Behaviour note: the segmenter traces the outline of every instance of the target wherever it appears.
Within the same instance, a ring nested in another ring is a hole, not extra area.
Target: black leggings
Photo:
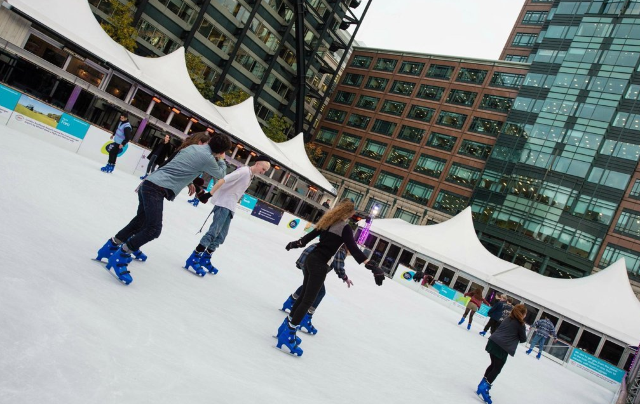
[[[115,164],[117,159],[118,155],[122,149],[120,149],[120,145],[114,142],[113,141],[111,150],[109,152],[109,156],[108,163],[113,164]]]
[[[157,158],[157,155],[154,154],[154,155],[149,156],[149,162],[147,167],[146,172],[147,175],[156,170],[158,165],[156,162]]]
[[[469,313],[469,324],[473,323],[472,322],[473,317],[476,311],[472,310],[470,307],[467,307],[464,312],[463,317],[466,318]]]
[[[496,330],[499,325],[500,325],[500,322],[501,321],[490,318],[484,328],[484,332],[487,332],[490,328],[491,330],[491,334],[493,334]]]
[[[489,366],[486,370],[484,376],[491,385],[500,373],[503,367],[506,362],[506,358],[503,360],[490,353],[491,364]]]
[[[327,263],[322,261],[318,255],[311,252],[306,258],[303,271],[304,275],[302,290],[298,298],[292,307],[290,315],[292,324],[299,325],[307,312],[314,302],[324,283],[327,273]]]

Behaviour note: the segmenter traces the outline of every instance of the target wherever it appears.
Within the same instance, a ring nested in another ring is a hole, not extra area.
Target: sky
[[[363,41],[367,47],[404,51],[488,59],[498,59],[500,54],[523,5],[525,0],[373,0],[356,37],[356,41]],[[363,0],[359,8],[355,10],[357,15],[361,14],[367,0]]]

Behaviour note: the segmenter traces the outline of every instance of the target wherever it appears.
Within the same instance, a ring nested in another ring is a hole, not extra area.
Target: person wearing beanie
[[[117,158],[119,154],[127,143],[132,139],[132,127],[128,120],[128,113],[123,111],[120,115],[120,121],[116,129],[110,138],[114,142],[107,146],[109,156],[107,165],[100,170],[106,173],[110,173],[114,170]]]
[[[134,259],[144,261],[148,258],[139,250],[143,245],[159,237],[162,229],[163,207],[164,198],[172,202],[180,191],[192,183],[193,179],[203,171],[210,174],[215,178],[222,178],[226,172],[225,152],[231,148],[231,141],[225,134],[215,133],[207,143],[200,145],[195,144],[182,149],[172,161],[151,174],[141,183],[137,190],[139,203],[135,217],[99,250],[97,260],[108,259],[107,269],[113,269],[116,276],[122,283],[127,284],[132,283],[132,278],[127,268],[128,264]]]
[[[264,174],[270,167],[270,162],[267,156],[259,156],[254,159],[254,163],[251,167],[247,166],[240,167],[215,183],[210,192],[202,191],[197,195],[200,202],[205,203],[211,198],[214,207],[212,212],[213,220],[208,231],[202,238],[185,263],[185,269],[191,268],[198,276],[203,276],[208,272],[214,274],[218,274],[218,269],[211,264],[211,257],[213,253],[225,240],[238,202],[250,185],[255,174]]]

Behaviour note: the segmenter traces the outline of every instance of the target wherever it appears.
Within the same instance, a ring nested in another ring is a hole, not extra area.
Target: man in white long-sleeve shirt
[[[234,214],[237,203],[250,185],[254,174],[264,174],[270,167],[269,159],[264,156],[257,156],[252,167],[244,166],[227,175],[222,179],[216,182],[210,193],[212,202],[215,206],[213,210],[213,221],[209,229],[186,262],[185,269],[191,267],[198,275],[202,276],[206,274],[205,270],[216,275],[218,271],[211,263],[211,255],[224,241],[228,233],[231,220]],[[207,198],[199,197],[205,203]]]

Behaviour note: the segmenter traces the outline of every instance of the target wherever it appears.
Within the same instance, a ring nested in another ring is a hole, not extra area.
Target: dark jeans
[[[502,360],[490,353],[491,364],[489,366],[486,370],[484,376],[491,385],[500,373],[503,367],[506,362],[506,358]]]
[[[146,172],[147,175],[156,170],[158,165],[157,163],[156,165],[157,155],[152,155],[150,156],[149,157],[149,162],[147,167]]]
[[[500,325],[500,322],[501,321],[490,318],[484,328],[484,332],[487,332],[490,328],[491,330],[491,334],[493,334],[496,330],[499,325]]]
[[[324,283],[327,273],[327,265],[314,250],[307,256],[303,270],[304,276],[302,288],[299,297],[294,304],[291,311],[291,323],[298,326],[309,309],[314,303],[320,291],[324,287]]]
[[[109,156],[108,163],[113,164],[115,164],[119,153],[121,152],[120,145],[114,142],[113,141],[111,149],[109,152]]]
[[[116,234],[115,238],[126,243],[128,248],[132,251],[140,250],[140,247],[154,239],[158,238],[161,233],[162,227],[163,203],[163,199],[167,197],[170,191],[148,181],[144,181],[138,191],[138,197],[139,203],[136,215],[125,227]]]
[[[324,285],[324,283],[319,291],[317,296],[311,307],[312,308],[316,310],[326,293],[326,289]],[[299,299],[302,293],[303,285],[301,285],[294,293],[295,296],[298,296]]]

